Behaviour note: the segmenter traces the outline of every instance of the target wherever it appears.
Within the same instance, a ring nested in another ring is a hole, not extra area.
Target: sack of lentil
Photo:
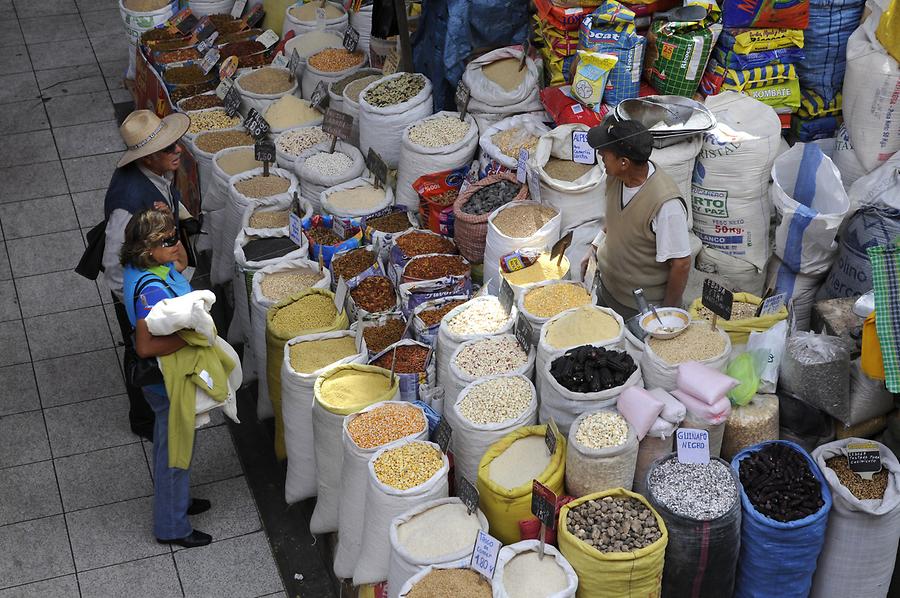
[[[341,3],[328,1],[324,5],[325,17],[324,23],[320,25],[317,15],[317,11],[321,6],[315,3],[297,4],[289,3],[285,10],[281,35],[283,37],[292,31],[299,37],[305,34],[322,30],[342,35],[348,24],[348,14]]]
[[[714,330],[706,322],[695,322],[682,334],[672,339],[647,338],[640,361],[646,388],[662,388],[668,392],[677,388],[678,365],[688,361],[699,362],[723,373],[731,354],[732,345],[728,334],[720,327]]]
[[[887,596],[895,563],[896,547],[900,538],[900,464],[893,452],[881,443],[876,443],[881,456],[882,470],[866,480],[850,470],[847,461],[847,444],[859,442],[872,442],[856,438],[848,438],[820,446],[811,455],[821,470],[831,491],[833,501],[825,536],[825,543],[817,564],[810,596],[817,598],[848,596]]]
[[[274,416],[268,393],[266,335],[266,317],[268,309],[284,298],[300,292],[306,288],[330,288],[330,273],[326,271],[320,273],[316,263],[301,257],[282,260],[258,269],[252,276],[250,299],[250,323],[249,346],[258,366],[257,417],[262,419]]]
[[[510,373],[502,375],[490,375],[470,382],[446,405],[445,416],[453,431],[451,439],[451,451],[454,461],[456,488],[459,488],[461,478],[465,478],[474,485],[477,481],[480,461],[491,446],[509,433],[523,426],[534,426],[537,422],[537,396],[533,385],[527,375]]]
[[[425,230],[409,230],[392,237],[392,241],[389,253],[389,275],[395,282],[401,282],[402,272],[409,260],[416,256],[428,254],[442,254],[449,255],[459,253],[456,245],[453,240],[433,232]]]
[[[298,95],[298,81],[296,76],[292,82],[289,77],[290,73],[285,67],[267,66],[262,68],[246,72],[235,79],[235,85],[241,96],[241,110],[245,115],[252,107],[262,116],[274,101],[286,95]]]
[[[281,369],[282,403],[285,444],[288,460],[285,484],[285,501],[290,504],[315,496],[318,491],[318,485],[312,412],[315,380],[329,367],[348,363],[366,363],[367,353],[365,346],[352,329],[301,336],[290,339],[285,345]]]
[[[519,521],[531,518],[532,480],[536,479],[559,496],[564,493],[564,475],[566,455],[566,441],[564,436],[558,435],[556,449],[550,456],[545,441],[547,425],[531,425],[518,428],[491,445],[480,461],[478,469],[477,485],[480,495],[480,505],[490,524],[490,533],[506,545],[521,540]]]
[[[739,498],[737,477],[726,461],[712,457],[708,464],[681,463],[674,454],[669,454],[654,462],[647,474],[647,499],[665,523],[668,536],[662,582],[662,597],[678,598],[692,596],[698,598],[715,598],[732,595],[741,540],[741,503]]]
[[[315,534],[337,532],[339,527],[339,509],[343,468],[343,423],[345,416],[355,413],[376,403],[399,400],[399,385],[396,380],[390,385],[390,372],[375,366],[351,363],[331,367],[320,373],[315,383],[312,413],[318,486],[316,507],[310,520],[310,531]]]
[[[441,320],[451,310],[469,300],[469,295],[451,295],[425,301],[411,310],[411,316],[413,320],[412,327],[414,338],[419,341],[431,346],[435,345]]]
[[[423,74],[399,72],[371,82],[359,95],[359,111],[360,149],[366,156],[371,147],[384,159],[389,168],[395,168],[399,165],[401,141],[407,126],[433,113],[431,82]]]
[[[390,370],[392,362],[396,359],[395,375],[399,379],[401,400],[411,402],[419,400],[419,389],[421,385],[435,384],[435,366],[432,352],[429,346],[411,339],[402,339],[370,358],[369,363]]]
[[[486,236],[484,258],[484,283],[492,294],[499,294],[500,279],[500,258],[521,248],[537,248],[550,247],[559,239],[561,218],[557,209],[532,200],[503,205],[490,214]]]
[[[659,597],[660,593],[665,553],[668,542],[667,528],[664,521],[643,496],[618,488],[581,497],[563,506],[560,512],[557,533],[560,551],[579,577],[578,598],[620,598],[624,596],[638,596]],[[608,528],[613,521],[612,515],[620,513],[624,516],[616,521],[630,521],[631,529],[613,538],[604,535],[601,529]],[[596,547],[610,544],[611,549],[602,551]],[[624,542],[617,549],[613,543],[617,540]],[[601,531],[594,540],[595,531]]]
[[[436,299],[448,297],[465,297],[466,301],[471,295],[472,286],[471,277],[465,276],[446,276],[438,279],[403,283],[399,285],[398,292],[400,299],[401,309],[405,317],[410,318],[415,310],[422,304]],[[433,341],[428,343],[433,345]]]
[[[473,598],[492,598],[492,584],[481,575],[470,568],[464,562],[456,565],[430,566],[421,569],[404,583],[399,592],[399,598],[417,598],[421,596],[465,596]]]
[[[758,317],[754,316],[757,307],[763,301],[760,297],[747,293],[735,293],[731,320],[725,320],[719,317],[717,325],[728,333],[733,345],[746,345],[751,332],[764,332],[780,321],[787,318],[787,306],[782,306],[777,312]],[[711,320],[712,312],[702,306],[702,298],[697,298],[691,304],[689,312],[693,320]]]
[[[338,537],[333,566],[336,577],[343,579],[351,578],[360,551],[366,513],[366,495],[368,483],[368,461],[380,448],[397,445],[406,440],[428,440],[428,424],[422,408],[403,401],[387,401],[372,405],[358,412],[345,417],[342,426],[343,465],[341,475],[341,487],[338,510]]]
[[[278,302],[268,310],[266,317],[266,371],[269,397],[275,413],[275,453],[280,460],[286,457],[283,434],[283,421],[281,411],[281,367],[284,343],[296,336],[347,329],[350,324],[345,311],[339,314],[334,305],[334,294],[325,289],[311,288],[292,295]]]
[[[509,202],[525,200],[530,197],[527,185],[520,185],[516,180],[515,175],[508,172],[489,175],[476,182],[469,185],[465,190],[460,192],[453,205],[454,223],[454,239],[462,255],[472,263],[480,263],[484,261],[485,246],[488,229],[488,220],[494,209]]]
[[[334,153],[329,153],[330,141],[320,143],[300,153],[294,163],[294,171],[300,180],[300,195],[312,204],[314,210],[317,214],[322,213],[321,196],[323,191],[340,184],[361,177],[365,168],[365,161],[363,156],[357,148],[339,139],[336,144]]]
[[[517,306],[520,312],[524,314],[532,329],[532,346],[539,346],[543,327],[550,319],[568,310],[584,306],[590,307],[592,302],[590,294],[581,283],[560,280],[536,284],[523,290],[518,297]],[[608,319],[601,316],[603,320]]]
[[[821,410],[842,421],[848,421],[850,410],[850,350],[843,338],[799,331],[788,337],[779,378],[779,387],[785,391],[799,397],[809,405]]]
[[[330,142],[329,136],[323,132],[320,125],[306,125],[287,129],[279,133],[275,138],[277,166],[292,171],[294,163],[301,152],[314,146],[319,143]]]
[[[437,375],[438,384],[442,385],[451,379],[450,364],[453,356],[460,345],[464,342],[496,335],[511,333],[518,312],[514,309],[508,315],[495,296],[484,296],[475,298],[450,310],[441,320],[436,341]]]
[[[550,355],[542,370],[537,374],[540,378],[540,420],[547,421],[552,416],[562,433],[568,434],[573,423],[585,411],[614,406],[621,392],[632,386],[644,386],[641,367],[631,359],[627,353],[607,346],[588,344],[567,351],[563,351]],[[562,384],[554,375],[553,371],[568,372],[563,379],[570,387],[578,384],[576,372],[584,367],[585,386],[579,388],[594,387],[603,388],[603,390],[588,392],[571,390]],[[587,370],[593,367],[591,363],[606,363],[611,357],[610,364],[614,362],[619,365],[601,365],[601,372],[594,371],[588,382]],[[586,354],[585,361],[581,365],[582,353]],[[624,382],[616,383],[617,379],[624,379]],[[608,376],[601,374],[605,370]],[[612,388],[607,384],[615,384]],[[556,362],[560,363],[554,368]]]
[[[436,444],[425,441],[405,441],[389,447],[382,448],[372,456],[368,463],[368,488],[366,492],[365,508],[366,514],[361,548],[353,575],[354,585],[384,581],[388,578],[390,555],[390,528],[392,520],[415,507],[438,498],[446,498],[449,494],[449,461]]]
[[[744,406],[733,406],[725,424],[720,453],[723,459],[730,460],[738,453],[744,449],[762,442],[779,439],[779,401],[777,395],[769,395],[757,394]]]
[[[346,229],[353,228],[361,228],[362,218],[372,215],[386,213],[394,203],[394,195],[391,188],[376,188],[371,178],[358,177],[327,188],[320,193],[319,202],[323,214],[333,215],[340,222],[335,226],[342,226]]]
[[[336,82],[362,69],[368,63],[364,54],[358,50],[352,53],[348,52],[346,48],[325,48],[307,58],[306,65],[301,78],[301,89],[303,97],[310,99],[319,82],[324,82],[327,87]]]
[[[548,128],[544,125],[541,118],[533,115],[521,114],[506,118],[489,127],[481,136],[479,142],[481,150],[479,161],[479,176],[484,177],[488,175],[508,171],[515,173],[520,149],[525,149],[529,155],[535,153],[539,138],[549,132]]]
[[[468,114],[463,122],[459,120],[459,113],[442,111],[407,126],[402,135],[397,175],[397,202],[415,213],[419,208],[419,198],[413,184],[421,175],[455,169],[471,163],[478,148],[478,129],[474,119]]]
[[[578,577],[572,567],[558,549],[548,544],[543,547],[543,559],[539,554],[539,540],[526,540],[503,547],[500,551],[494,575],[494,598],[513,598],[532,595],[548,598],[575,598],[578,586]]]
[[[458,566],[467,567],[471,559],[474,543],[473,539],[479,530],[487,532],[489,523],[483,513],[477,509],[471,515],[458,497],[451,497],[433,500],[417,506],[394,518],[390,526],[390,557],[387,589],[389,598],[398,598],[405,583],[424,568],[429,566],[446,567]]]
[[[638,441],[633,428],[626,420],[613,409],[602,409],[583,413],[572,423],[568,436],[565,479],[568,494],[577,497],[619,487],[630,490],[633,484],[638,448]]]
[[[756,445],[740,452],[730,463],[739,476],[739,486],[742,508],[741,531],[741,547],[734,596],[738,598],[770,597],[775,587],[781,596],[809,596],[817,560],[823,547],[832,501],[832,495],[823,473],[809,455],[793,442],[778,440]],[[783,499],[773,503],[760,503],[770,496],[790,497],[790,504]]]

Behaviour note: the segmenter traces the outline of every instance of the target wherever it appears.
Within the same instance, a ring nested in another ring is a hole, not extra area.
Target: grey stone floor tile
[[[186,596],[258,596],[283,590],[282,584],[264,533],[258,532],[249,535],[213,543],[207,546],[176,552],[175,559]]]
[[[19,22],[27,44],[38,44],[53,42],[65,41],[87,37],[79,14],[64,14],[20,19]]]
[[[43,418],[41,411],[32,411],[24,413],[0,417],[0,437],[3,441],[0,445],[0,467],[8,467],[26,464],[48,459],[52,457]]]
[[[76,576],[73,574],[63,576],[14,587],[6,590],[0,590],[0,598],[80,598]]]
[[[0,138],[0,163],[10,166],[47,162],[58,159],[52,133],[48,129],[30,132],[7,135]]]
[[[245,478],[240,477],[194,487],[191,492],[193,496],[210,500],[212,504],[210,511],[191,517],[192,526],[213,536],[214,541],[218,541],[254,532],[262,529],[255,503]],[[172,546],[176,552],[182,548]]]
[[[65,514],[77,571],[82,571],[121,563],[152,556],[172,553],[167,545],[158,544],[153,536],[152,525],[152,497],[145,497]]]
[[[109,327],[113,337],[113,341],[116,346],[124,345],[121,330],[118,324],[114,306],[111,302],[103,305]]]
[[[4,366],[30,362],[30,357],[23,323],[20,319],[6,322],[0,322],[0,366]]]
[[[92,47],[86,36],[82,38],[56,42],[31,44],[27,47],[31,58],[31,63],[35,70],[51,69],[74,66],[82,64],[93,64],[96,60]]]
[[[34,361],[108,348],[113,345],[103,309],[99,306],[25,319],[25,327]]]
[[[40,198],[5,204],[0,204],[0,222],[2,222],[6,239],[13,239],[78,229],[78,223],[70,195],[61,195],[54,197]]]
[[[104,304],[108,303],[112,304],[112,297],[107,285],[107,284],[101,275],[97,280],[97,285],[100,292],[101,298]]]
[[[51,447],[56,458],[134,443],[139,443],[140,439],[131,432],[128,419],[129,403],[127,394],[108,397],[51,408],[44,410]],[[143,453],[139,452],[143,464]]]
[[[70,270],[16,279],[16,284],[23,313],[25,318],[100,305],[100,297],[95,283]],[[64,289],[65,293],[61,298],[58,293]]]
[[[65,194],[69,192],[62,166],[58,161],[5,168],[0,168],[0,180],[5,182],[0,187],[0,203],[4,203],[42,197],[49,197]],[[0,95],[4,87],[0,85]]]
[[[0,470],[0,526],[62,513],[57,483],[52,460],[39,462]]]
[[[118,5],[117,0],[76,0],[76,2],[79,12],[83,15],[90,12],[101,11],[113,9],[117,9]]]
[[[3,19],[0,23],[0,47],[17,46],[24,44],[24,39],[19,25],[15,19]]]
[[[68,231],[8,240],[7,244],[13,273],[15,277],[27,276],[57,271],[74,269],[84,250],[84,243],[80,232],[76,230]]]
[[[94,54],[97,60],[102,62],[117,60],[128,56],[132,49],[128,39],[124,34],[120,35],[109,35],[108,33],[104,35],[94,35],[90,38]],[[121,31],[121,25],[117,32]]]
[[[140,497],[153,495],[153,488],[148,469],[140,444],[136,443],[55,459],[57,476],[64,506],[67,512]]]
[[[121,85],[124,79],[130,61],[126,57],[115,60],[107,61],[100,61],[100,68],[105,78],[114,80],[119,85]]]
[[[6,244],[0,243],[0,280],[7,280],[12,278],[8,257],[5,245]]]
[[[191,468],[191,485],[193,486],[226,479],[243,474],[227,425],[208,428],[202,428],[196,431],[195,444]]]
[[[35,75],[43,97],[46,99],[105,91],[106,86],[98,64],[86,64],[70,67],[37,71]]]
[[[109,121],[54,128],[53,133],[59,153],[61,158],[70,158],[115,152],[121,152],[126,149],[114,119]]]
[[[81,15],[83,21],[89,37],[94,38],[108,37],[113,35],[126,37],[124,28],[118,6],[110,8],[86,12]]]
[[[107,188],[117,163],[121,156],[121,152],[110,153],[63,160],[63,166],[70,191],[75,192]]]
[[[30,73],[33,69],[25,46],[14,46],[9,48],[0,54],[0,75],[9,75],[19,73]]]
[[[4,105],[0,111],[0,131],[10,134],[45,129],[49,129],[49,121],[43,106],[43,102],[39,99],[33,99]]]
[[[122,87],[120,88],[114,88],[110,83],[110,91],[109,89],[110,96],[114,104],[117,104],[129,102],[133,102],[134,98],[130,91]]]
[[[124,385],[115,350],[110,348],[102,350],[34,362],[34,369],[42,404],[45,409],[52,407],[103,397],[120,395],[126,391]]]
[[[32,365],[29,362],[0,368],[0,415],[9,415],[42,408],[41,406]]]
[[[44,0],[40,2],[36,2],[33,0],[16,0],[14,2],[17,14],[20,19],[39,16],[77,13],[77,9],[74,0]]]
[[[19,305],[14,283],[11,281],[0,281],[0,322],[20,319],[22,316],[20,312]]]
[[[172,555],[166,554],[94,570],[82,572],[78,574],[82,598],[118,598],[125,596],[164,598],[181,598],[183,595]]]
[[[72,557],[67,538],[64,517],[59,515],[16,524],[0,528],[0,554],[4,555],[0,562],[0,588],[18,585],[59,576],[74,572]],[[34,538],[42,538],[38,543]]]
[[[104,201],[106,190],[102,189],[93,190],[71,194],[80,227],[85,228],[90,228],[104,219]]]
[[[6,103],[38,98],[40,96],[34,74],[31,72],[25,72],[12,75],[5,75],[3,78],[3,84],[0,88],[0,103]]]
[[[52,126],[57,127],[94,122],[99,122],[114,119],[114,111],[104,83],[104,88],[102,92],[58,96],[47,100],[45,104]]]

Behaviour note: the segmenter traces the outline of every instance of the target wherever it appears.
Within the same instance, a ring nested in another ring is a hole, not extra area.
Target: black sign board
[[[447,453],[448,451],[452,434],[452,428],[445,418],[442,417],[434,433],[434,441],[440,448],[442,452]]]
[[[248,14],[245,18],[247,24],[249,28],[254,28],[263,18],[265,16],[265,12],[262,5],[255,5]]]
[[[556,517],[556,509],[557,497],[555,493],[537,480],[533,480],[531,511],[540,522],[551,529],[555,529]]]
[[[343,37],[343,46],[351,53],[355,52],[357,48],[360,36],[359,32],[351,25],[348,25]]]
[[[264,162],[264,176],[269,176],[269,164],[275,161],[276,154],[274,141],[269,140],[265,138],[257,139],[254,146],[255,161]]]
[[[186,35],[191,32],[198,23],[197,17],[192,14],[189,9],[184,9],[169,21],[174,24],[177,30],[184,35]]]
[[[733,293],[710,279],[705,279],[702,288],[702,305],[718,316],[726,320],[731,318],[733,299]]]
[[[847,453],[848,465],[851,470],[866,479],[871,479],[872,474],[882,471],[882,461],[878,444],[871,442],[858,442],[847,444]]]
[[[525,66],[528,55],[530,51],[531,40],[530,37],[530,29],[526,29],[526,36],[523,44],[522,45],[523,53],[520,62],[518,70],[521,71]]]
[[[375,178],[376,184],[380,187],[386,186],[388,174],[388,166],[381,157],[374,149],[370,147],[366,159],[366,166]]]
[[[330,100],[326,85],[324,81],[319,81],[311,95],[310,99],[310,103],[313,108],[324,113],[329,105],[329,100]]]
[[[243,124],[249,133],[254,139],[258,139],[266,135],[270,131],[270,127],[267,121],[260,115],[256,109],[251,108]]]
[[[532,346],[532,338],[533,330],[530,324],[522,313],[520,312],[517,317],[514,329],[514,334],[519,344],[524,351],[529,352]]]
[[[500,303],[507,315],[511,313],[514,297],[514,292],[506,278],[502,278],[498,296]]]
[[[569,246],[571,245],[573,237],[573,231],[570,231],[556,242],[551,249],[551,260],[558,258],[561,260]]]
[[[460,114],[460,120],[464,122],[468,107],[471,96],[471,92],[468,86],[461,80],[460,81],[456,89],[455,98],[457,108]]]
[[[480,498],[479,493],[476,487],[464,477],[461,477],[459,486],[457,489],[458,496],[466,507],[470,515],[478,508]]]
[[[340,138],[346,141],[350,138],[352,129],[353,119],[351,116],[337,110],[329,108],[325,113],[322,126],[322,130],[327,134]]]
[[[296,75],[296,71],[300,63],[300,57],[295,47],[291,52],[291,54],[286,67],[290,74],[290,79],[293,80]]]
[[[554,420],[551,417],[546,427],[545,434],[545,441],[550,455],[552,456],[555,452],[557,447],[558,435],[559,432]]]
[[[229,117],[233,117],[238,111],[240,107],[241,99],[240,93],[234,84],[232,83],[228,89],[223,99],[223,105],[226,112]]]

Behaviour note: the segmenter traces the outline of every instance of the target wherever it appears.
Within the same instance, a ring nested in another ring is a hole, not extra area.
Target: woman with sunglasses
[[[186,345],[179,335],[156,336],[150,333],[145,319],[154,305],[164,299],[187,294],[192,290],[190,284],[181,274],[187,264],[186,252],[177,234],[174,218],[170,211],[151,208],[133,215],[125,228],[120,257],[123,273],[124,306],[134,334],[136,354],[141,358],[156,357],[174,353]],[[153,438],[154,499],[153,505],[154,533],[159,543],[176,544],[187,548],[205,545],[211,543],[211,535],[192,529],[188,516],[201,513],[211,508],[210,502],[202,499],[191,500],[189,484],[190,469],[169,468],[168,439],[169,401],[164,383],[143,386],[143,395],[155,415]]]

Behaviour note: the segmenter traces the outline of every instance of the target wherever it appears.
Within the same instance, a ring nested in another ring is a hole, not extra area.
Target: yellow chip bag
[[[572,92],[576,99],[588,106],[596,106],[602,102],[603,94],[609,74],[619,59],[615,55],[583,50],[577,50],[578,61],[572,85]]]

